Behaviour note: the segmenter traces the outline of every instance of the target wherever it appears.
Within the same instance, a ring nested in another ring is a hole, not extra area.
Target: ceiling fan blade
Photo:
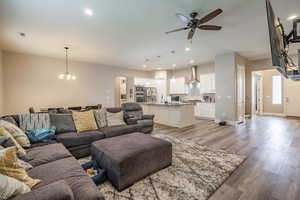
[[[170,31],[166,32],[166,34],[167,34],[180,31],[187,30],[189,28],[187,27],[183,27],[185,28],[181,28]]]
[[[180,13],[177,13],[176,16],[183,22],[187,24],[190,22],[190,18]]]
[[[218,31],[216,30],[220,30],[223,28],[221,26],[211,25],[202,25],[197,27],[200,29],[205,30],[213,30]]]
[[[194,28],[193,28],[189,31],[188,36],[188,40],[192,39],[194,35],[196,29]]]
[[[211,20],[222,13],[224,11],[221,9],[217,9],[207,15],[203,17],[200,19],[199,20],[198,24],[203,24]]]

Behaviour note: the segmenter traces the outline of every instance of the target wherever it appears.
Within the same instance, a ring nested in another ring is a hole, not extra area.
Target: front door
[[[300,82],[288,80],[285,80],[285,86],[286,84],[285,91],[286,89],[285,96],[286,114],[288,116],[293,116],[300,117]]]

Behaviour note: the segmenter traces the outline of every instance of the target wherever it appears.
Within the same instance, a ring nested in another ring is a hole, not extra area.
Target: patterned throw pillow
[[[124,121],[123,116],[124,118],[123,113],[123,111],[117,113],[113,113],[107,112],[107,125],[109,126],[113,126],[126,125],[126,123]]]
[[[16,145],[15,144],[11,138],[6,136],[0,136],[0,146],[4,147],[5,148],[11,147]]]
[[[74,111],[72,113],[75,126],[77,130],[77,132],[87,131],[90,130],[94,130],[98,129],[97,126],[94,115],[93,111],[78,112]]]
[[[95,109],[94,114],[98,127],[98,128],[102,128],[107,126],[107,113],[105,108],[101,108],[103,109],[96,110]]]
[[[26,171],[23,167],[18,164],[18,160],[17,155],[16,156],[17,151],[16,147],[12,147],[1,150],[0,151],[0,173],[4,175],[9,176],[18,180],[24,183],[30,188],[39,183],[41,181],[38,179],[33,179],[30,177],[28,175]]]
[[[21,129],[25,131],[28,130],[40,129],[45,128],[50,128],[50,117],[48,113],[35,113],[31,114],[25,114],[19,115],[20,127]]]
[[[0,174],[0,200],[4,200],[9,199],[18,195],[30,192],[30,188],[25,184],[11,177],[4,175]]]
[[[15,119],[11,116],[3,116],[5,117],[1,117],[0,120],[4,120],[13,124],[17,126],[18,126],[18,125]]]
[[[10,138],[13,142],[15,147],[16,145],[18,152],[22,154],[22,155],[26,155],[26,152],[22,147],[14,138],[10,132],[8,132],[5,128],[0,126],[0,136],[4,136]]]
[[[13,137],[22,147],[31,147],[30,142],[25,133],[20,128],[13,124],[3,120],[0,120],[0,127],[4,127]]]

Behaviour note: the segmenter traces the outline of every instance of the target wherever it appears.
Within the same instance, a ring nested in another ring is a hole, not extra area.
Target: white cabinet
[[[181,78],[172,78],[170,81],[170,94],[185,94],[187,93],[185,87],[186,89],[185,84],[185,78],[183,77],[179,77]]]
[[[200,75],[200,93],[202,94],[207,93],[211,93],[215,92],[215,74],[213,73],[209,73],[211,74],[206,74]]]
[[[214,119],[215,117],[215,104],[213,103],[197,103],[194,108],[194,115],[197,117],[210,119]]]

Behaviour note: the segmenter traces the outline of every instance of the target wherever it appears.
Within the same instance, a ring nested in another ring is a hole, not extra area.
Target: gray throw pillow
[[[76,128],[73,119],[72,114],[50,114],[50,122],[51,126],[55,126],[56,128],[56,134],[70,132],[76,132]]]

